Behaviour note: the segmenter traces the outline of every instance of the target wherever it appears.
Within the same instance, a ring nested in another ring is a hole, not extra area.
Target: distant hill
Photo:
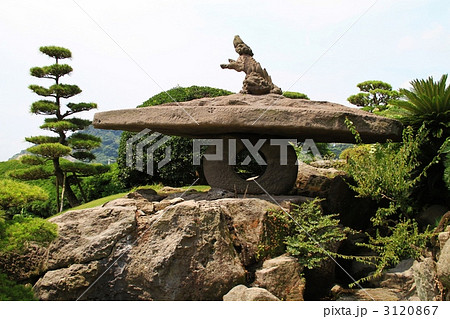
[[[110,164],[115,162],[117,158],[118,154],[118,150],[122,131],[112,130],[102,130],[93,128],[93,126],[89,126],[88,128],[80,132],[93,135],[102,138],[102,146],[92,151],[95,156],[96,156],[96,160],[94,162],[105,164]]]
[[[102,146],[92,151],[96,157],[96,158],[93,162],[105,164],[110,164],[115,162],[117,158],[118,154],[118,150],[122,131],[110,130],[101,130],[93,128],[93,126],[89,126],[88,128],[80,132],[93,135],[102,138]],[[29,153],[25,150],[22,151],[12,156],[9,160],[17,159],[24,155]]]

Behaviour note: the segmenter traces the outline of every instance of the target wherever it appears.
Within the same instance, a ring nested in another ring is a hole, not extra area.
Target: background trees
[[[170,162],[157,171],[152,175],[143,173],[126,166],[126,141],[136,134],[129,132],[123,132],[120,143],[119,149],[119,153],[117,161],[119,169],[119,177],[126,187],[157,183],[173,186],[191,185],[201,173],[198,167],[193,166],[193,150],[192,139],[182,137],[174,136],[164,145],[170,145],[172,150]],[[193,86],[185,88],[181,87],[176,87],[166,92],[162,92],[150,98],[138,107],[149,107],[170,102],[174,99],[178,102],[182,102],[205,97],[212,97],[232,94],[232,92],[221,89],[206,87]],[[165,157],[164,149],[161,147],[155,151],[154,156],[155,163],[159,161]],[[146,161],[144,158],[144,167],[146,167]]]
[[[367,81],[357,84],[357,86],[361,92],[357,94],[351,96],[347,99],[350,103],[362,108],[367,111],[372,112],[377,109],[377,110],[382,111],[386,109],[390,101],[398,99],[400,95],[397,91],[392,90],[392,86],[390,84],[380,81]]]
[[[44,54],[55,59],[55,63],[49,66],[30,68],[30,74],[35,77],[53,80],[54,84],[48,87],[37,85],[30,85],[29,88],[36,94],[45,98],[35,102],[30,106],[33,114],[46,116],[44,123],[40,128],[47,131],[53,132],[56,136],[36,136],[25,138],[29,142],[35,144],[27,150],[34,155],[26,155],[21,158],[22,162],[33,166],[26,169],[15,171],[11,176],[24,180],[32,180],[48,178],[55,175],[55,180],[57,196],[57,205],[60,211],[64,205],[62,200],[65,196],[72,207],[78,205],[79,201],[70,185],[78,184],[82,196],[85,197],[78,178],[98,174],[107,171],[107,168],[101,165],[90,165],[86,163],[96,158],[90,151],[100,145],[101,139],[92,135],[78,132],[84,129],[90,125],[92,121],[71,116],[75,114],[97,108],[96,103],[67,103],[63,110],[63,100],[70,98],[83,92],[77,85],[73,85],[60,83],[60,78],[72,72],[72,67],[66,64],[60,64],[60,60],[70,58],[72,55],[69,49],[53,46],[46,46],[39,49]],[[52,167],[47,166],[45,162],[52,162]],[[63,159],[70,155],[71,160]],[[60,186],[62,191],[60,196]]]

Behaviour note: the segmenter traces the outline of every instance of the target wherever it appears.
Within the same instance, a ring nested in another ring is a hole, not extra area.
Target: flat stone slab
[[[169,103],[157,106],[95,113],[93,124],[95,128],[133,131],[138,132],[147,128],[164,134],[197,138],[202,138],[218,136],[245,136],[252,134],[261,136],[295,138],[301,141],[310,138],[317,142],[335,142],[354,143],[355,139],[344,122],[346,117],[352,121],[365,143],[384,142],[388,139],[395,141],[401,140],[402,126],[400,122],[357,109],[329,102],[287,98],[276,94],[258,95],[235,94],[227,96],[198,99],[186,102],[175,103]]]

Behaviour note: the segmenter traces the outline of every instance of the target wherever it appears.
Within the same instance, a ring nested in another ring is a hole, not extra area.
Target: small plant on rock
[[[346,238],[351,229],[340,226],[336,215],[324,215],[319,205],[320,199],[316,198],[299,206],[295,206],[289,213],[284,211],[269,211],[264,226],[264,237],[262,242],[259,246],[259,258],[274,257],[286,252],[297,258],[300,264],[310,269],[319,267],[323,261],[331,257],[336,258],[354,259],[354,256],[347,256],[337,253],[335,247]]]

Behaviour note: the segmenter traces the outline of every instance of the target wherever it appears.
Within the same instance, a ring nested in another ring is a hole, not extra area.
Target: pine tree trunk
[[[59,187],[59,183],[58,178],[55,178],[56,197],[57,207],[57,212],[59,212],[60,206],[60,200]]]
[[[82,197],[85,203],[88,202],[87,197],[81,185],[80,180],[79,180],[77,175],[75,174],[77,173],[73,173],[74,180],[75,180],[80,191]]]
[[[66,182],[66,174],[64,174],[63,179],[62,190],[61,195],[61,199],[60,203],[61,203],[59,210],[60,213],[63,209],[64,203],[64,198],[66,185],[65,180]]]
[[[55,175],[58,180],[58,185],[62,185],[64,184],[66,197],[71,207],[75,207],[79,205],[80,204],[77,198],[70,187],[69,179],[66,179],[64,183],[64,173],[61,168],[59,162],[59,158],[54,158],[53,161],[55,171]]]
[[[80,205],[80,203],[76,196],[73,192],[70,186],[69,179],[66,179],[65,186],[66,193],[66,197],[71,207],[75,207]]]

